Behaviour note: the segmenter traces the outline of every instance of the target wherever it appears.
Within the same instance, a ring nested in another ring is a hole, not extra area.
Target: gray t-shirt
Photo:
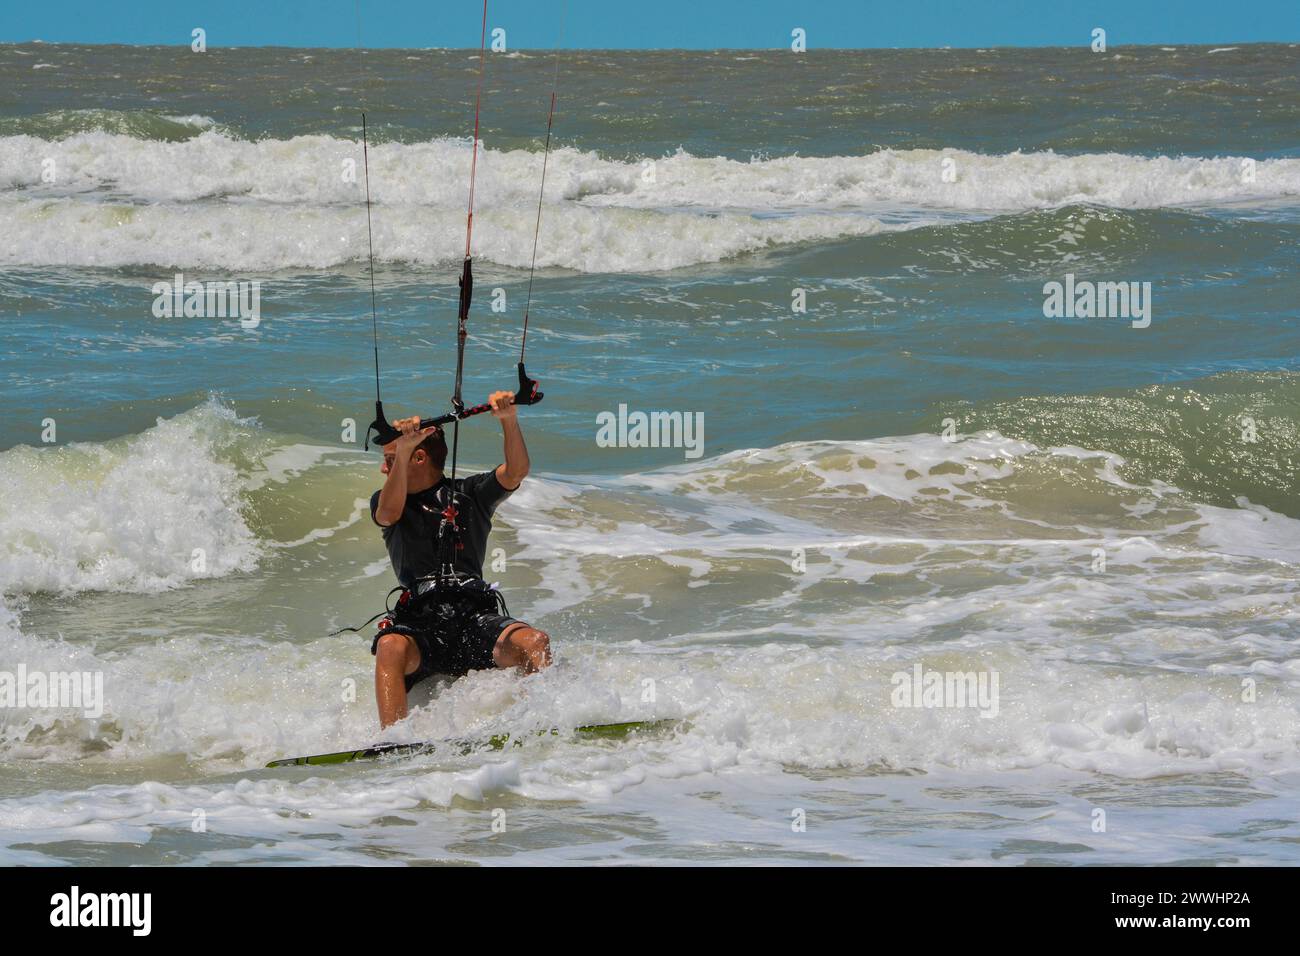
[[[413,588],[417,579],[435,574],[438,570],[437,537],[442,512],[450,500],[451,481],[444,476],[438,484],[424,491],[408,495],[402,515],[392,526],[380,526],[394,571],[403,587]],[[496,507],[513,491],[502,486],[493,470],[456,479],[455,499],[458,510],[459,540],[463,546],[457,549],[455,564],[459,575],[481,579],[487,541]],[[377,490],[371,498],[371,514],[374,521],[380,494]]]

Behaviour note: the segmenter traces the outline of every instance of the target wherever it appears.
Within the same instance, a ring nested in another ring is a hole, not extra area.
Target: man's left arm
[[[498,391],[489,396],[489,403],[492,407],[492,413],[500,422],[503,430],[504,444],[504,463],[496,467],[496,478],[505,490],[514,491],[528,474],[530,469],[530,460],[517,418],[517,406],[513,404],[514,393],[509,391]]]

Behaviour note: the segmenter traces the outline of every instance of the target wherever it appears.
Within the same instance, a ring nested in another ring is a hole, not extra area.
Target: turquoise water
[[[5,862],[586,861],[1004,863],[1295,862],[1298,539],[1300,100],[1295,46],[1083,50],[563,53],[526,358],[548,398],[521,413],[536,472],[500,514],[494,537],[512,610],[552,633],[560,666],[534,679],[489,672],[425,692],[402,734],[417,739],[659,716],[689,716],[688,731],[619,745],[552,737],[513,751],[328,770],[260,771],[271,757],[359,746],[376,738],[367,638],[323,636],[380,608],[392,574],[362,505],[381,478],[345,425],[367,423],[374,391],[363,182],[358,180],[360,111],[367,111],[383,394],[389,412],[443,412],[450,393],[476,59],[469,51],[223,50],[199,58],[156,48],[0,46],[0,371],[8,412],[0,421],[0,667],[102,672],[105,711],[0,708],[0,859]],[[553,59],[533,52],[489,57],[474,233],[476,292],[466,370],[467,401],[512,383],[527,282]],[[1000,675],[999,714],[894,707],[890,676],[923,667]],[[259,282],[261,319],[155,317],[153,284],[184,279]],[[1151,283],[1151,320],[1045,317],[1044,284],[1079,280]],[[600,446],[597,417],[620,408],[703,415],[703,450]],[[499,460],[499,432],[481,419],[462,428],[462,455],[477,468]]]

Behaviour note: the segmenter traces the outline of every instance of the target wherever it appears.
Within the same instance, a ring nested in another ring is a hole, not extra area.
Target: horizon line
[[[799,56],[820,52],[964,51],[1005,50],[1076,50],[1092,52],[1088,43],[1044,44],[908,46],[878,47],[815,47],[796,53],[785,46],[769,47],[525,47],[503,51],[505,55],[524,52],[550,54],[557,51],[617,53],[689,52],[792,53]],[[367,46],[343,45],[321,46],[296,46],[280,44],[231,44],[216,46],[210,45],[204,53],[225,50],[314,50],[363,52],[367,51],[456,52],[479,53],[479,47],[420,46]],[[1300,39],[1293,40],[1241,41],[1228,40],[1191,43],[1172,41],[1140,43],[1109,44],[1102,55],[1124,49],[1158,49],[1281,46],[1300,47]],[[51,47],[126,47],[142,49],[189,50],[190,44],[32,40],[0,40],[0,47],[35,45]]]

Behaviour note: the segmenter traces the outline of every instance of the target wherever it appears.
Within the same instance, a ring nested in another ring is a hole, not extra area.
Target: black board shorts
[[[408,624],[392,626],[379,630],[372,644],[372,654],[376,654],[379,638],[390,632],[402,633],[414,641],[421,658],[418,668],[405,676],[406,691],[410,691],[416,684],[433,675],[460,677],[472,671],[496,667],[492,653],[497,640],[506,628],[523,623],[503,614],[480,612],[460,616],[445,626],[423,627]]]

